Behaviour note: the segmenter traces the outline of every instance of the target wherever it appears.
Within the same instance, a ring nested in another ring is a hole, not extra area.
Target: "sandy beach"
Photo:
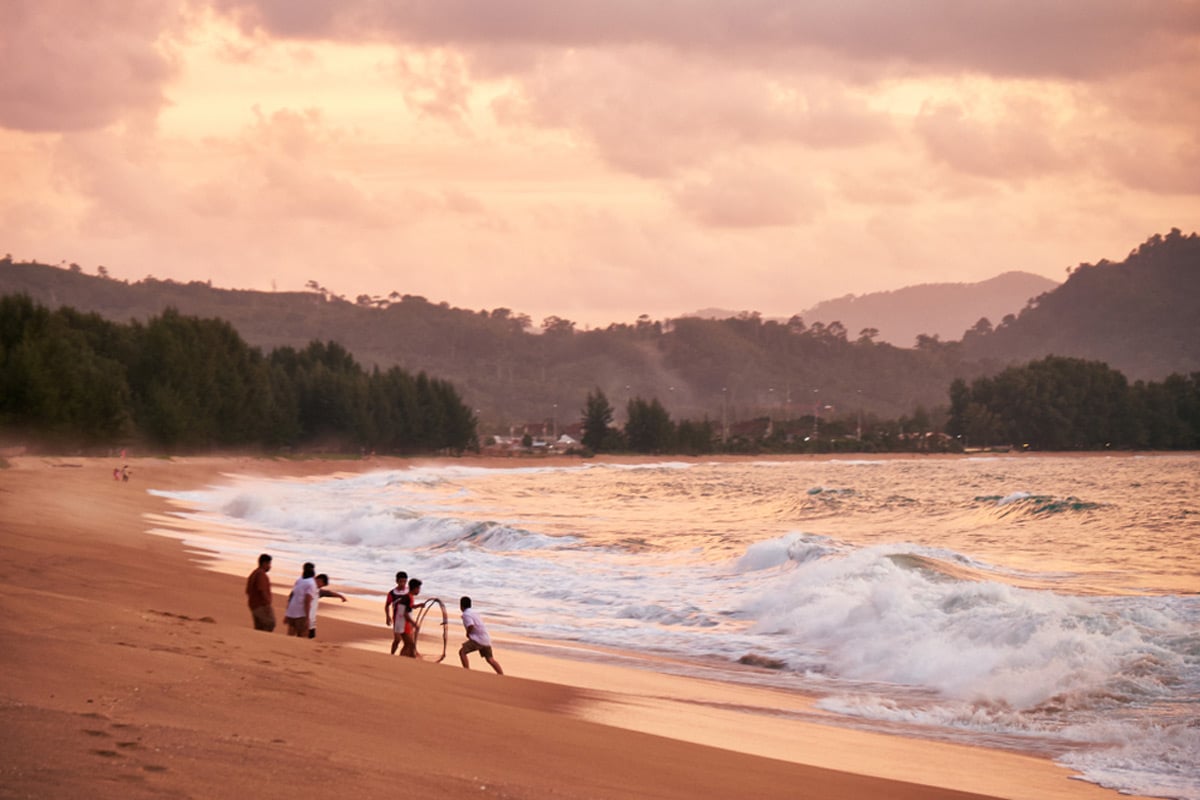
[[[225,475],[299,476],[411,466],[409,461],[291,461],[232,457],[97,459],[19,456],[0,472],[0,549],[8,572],[0,622],[0,708],[4,730],[0,752],[0,798],[290,796],[304,790],[366,798],[413,794],[431,798],[1015,798],[1117,798],[1118,794],[1071,778],[1071,773],[1044,758],[860,732],[744,710],[805,704],[804,698],[508,649],[496,642],[507,675],[495,676],[481,662],[465,672],[452,657],[443,665],[390,657],[376,597],[353,596],[345,608],[322,606],[318,641],[253,631],[243,592],[247,563],[239,575],[201,567],[204,554],[188,552],[178,539],[147,532],[168,525],[169,504],[148,489],[180,490],[220,483]],[[278,617],[298,565],[278,562],[272,572]],[[113,481],[112,469],[126,462],[133,472],[130,482]]]

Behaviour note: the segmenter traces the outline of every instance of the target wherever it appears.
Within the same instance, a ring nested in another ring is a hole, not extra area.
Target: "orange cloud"
[[[167,39],[182,29],[184,3],[155,0],[6,0],[0,30],[0,127],[30,131],[69,131],[94,129],[119,120],[126,114],[158,111],[166,102],[164,88],[177,73],[178,65]]]
[[[983,279],[1012,268],[1056,276],[1078,261],[1117,258],[1155,231],[1192,225],[1200,195],[1196,87],[1200,20],[1194,0],[1064,0],[1057,2],[796,3],[792,0],[697,0],[685,4],[616,0],[481,2],[477,0],[10,0],[0,36],[0,249],[15,256],[105,264],[118,278],[154,275],[247,288],[299,288],[310,278],[350,296],[397,290],[475,308],[509,307],[538,319],[555,313],[589,325],[717,305],[787,315],[828,297],[929,281]]]

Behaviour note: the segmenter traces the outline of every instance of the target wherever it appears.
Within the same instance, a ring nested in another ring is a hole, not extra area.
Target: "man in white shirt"
[[[470,597],[464,595],[460,600],[460,608],[462,612],[462,621],[467,633],[467,641],[460,647],[459,654],[461,663],[464,668],[469,669],[468,654],[472,652],[479,652],[498,675],[503,673],[501,666],[494,658],[490,637],[478,613],[472,609],[472,602]]]
[[[315,566],[311,563],[304,563],[302,575],[296,582],[289,597],[284,619],[287,635],[305,638],[308,634],[311,619],[318,601],[319,591],[315,577]]]

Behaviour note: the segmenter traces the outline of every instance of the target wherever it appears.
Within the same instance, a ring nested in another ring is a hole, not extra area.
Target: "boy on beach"
[[[401,643],[404,630],[404,621],[399,617],[393,618],[393,610],[397,601],[408,592],[408,577],[406,571],[398,571],[395,576],[396,586],[388,592],[385,602],[385,616],[386,624],[393,627],[394,635],[390,653],[394,656]]]
[[[503,673],[501,666],[494,658],[490,637],[478,613],[472,607],[472,601],[470,597],[464,595],[460,600],[460,607],[462,614],[462,620],[468,638],[460,648],[459,653],[461,663],[464,668],[469,669],[468,654],[472,652],[479,652],[498,675]]]
[[[416,603],[415,599],[421,590],[422,582],[417,579],[413,579],[408,582],[408,592],[399,598],[394,611],[395,623],[397,628],[401,627],[401,617],[403,617],[403,631],[401,635],[403,643],[399,655],[413,658],[418,658],[416,642],[417,629],[412,613],[415,609],[424,607],[424,603]]]
[[[272,632],[276,626],[270,580],[268,574],[271,567],[272,557],[265,553],[258,557],[258,566],[247,578],[245,591],[255,630]]]

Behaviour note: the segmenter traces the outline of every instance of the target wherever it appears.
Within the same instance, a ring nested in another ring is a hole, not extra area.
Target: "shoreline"
[[[268,460],[249,457],[127,458],[133,472],[129,484],[111,480],[114,458],[59,460],[79,466],[61,469],[47,458],[27,456],[0,472],[0,527],[12,585],[0,621],[5,682],[2,705],[9,732],[0,753],[7,796],[131,796],[169,791],[207,795],[232,784],[268,797],[288,795],[287,772],[370,795],[402,788],[440,796],[644,796],[650,786],[657,797],[921,797],[1116,798],[1118,793],[1072,779],[1068,770],[1040,757],[856,731],[793,718],[814,712],[803,697],[501,647],[506,676],[459,668],[451,652],[443,665],[388,658],[386,631],[368,622],[365,598],[322,608],[319,640],[309,642],[251,631],[240,576],[206,568],[203,557],[169,536],[146,536],[168,516],[172,504],[147,490],[179,491],[222,482],[230,475],[294,478],[450,463],[507,468],[552,462],[547,458]],[[277,564],[272,573],[278,614],[294,565]],[[403,731],[406,749],[398,755],[389,735]],[[765,708],[788,711],[770,717],[748,710]],[[555,463],[589,463],[569,456]]]

